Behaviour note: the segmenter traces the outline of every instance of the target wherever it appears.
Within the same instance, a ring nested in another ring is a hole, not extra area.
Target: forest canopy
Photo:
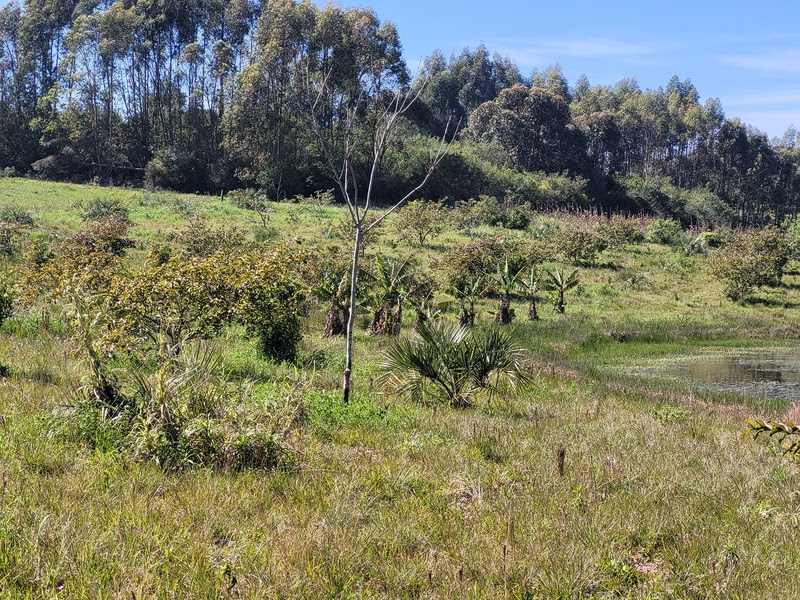
[[[217,192],[240,188],[261,188],[273,201],[332,187],[308,114],[308,83],[331,71],[329,97],[351,97],[365,68],[385,76],[379,89],[363,90],[363,139],[369,138],[371,96],[415,87],[421,93],[382,162],[376,196],[387,203],[425,171],[430,150],[444,133],[447,122],[460,124],[450,150],[423,192],[428,199],[455,202],[488,194],[507,204],[528,204],[537,208],[584,207],[655,215],[709,225],[774,223],[797,211],[799,188],[797,134],[791,129],[777,141],[725,114],[718,99],[702,100],[692,81],[673,76],[663,88],[642,90],[635,79],[624,79],[614,85],[593,85],[582,75],[571,86],[556,64],[525,77],[513,62],[480,46],[448,58],[436,50],[425,60],[421,73],[412,73],[404,62],[398,30],[369,9],[319,8],[307,0],[193,0],[31,0],[23,5],[13,2],[0,9],[0,170],[4,175],[25,174],[55,180],[141,185],[193,192]],[[341,106],[333,101],[322,125],[334,131]]]

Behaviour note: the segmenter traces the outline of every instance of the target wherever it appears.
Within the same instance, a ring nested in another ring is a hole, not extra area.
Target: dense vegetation
[[[406,598],[779,597],[796,576],[797,466],[774,446],[741,440],[745,429],[775,439],[785,435],[789,455],[797,456],[796,410],[767,400],[693,391],[684,384],[644,379],[629,369],[639,361],[693,349],[791,344],[798,336],[797,221],[755,231],[686,229],[668,219],[537,212],[488,197],[450,207],[412,202],[365,238],[356,320],[354,393],[345,407],[340,396],[351,233],[347,212],[324,193],[277,203],[244,191],[225,198],[7,179],[0,188],[0,431],[0,595],[12,597],[335,597]]]
[[[800,185],[796,131],[772,142],[737,119],[726,117],[717,99],[702,101],[692,82],[674,77],[663,88],[642,91],[634,79],[594,87],[582,76],[571,87],[555,65],[525,77],[512,62],[481,47],[448,58],[435,51],[426,61],[420,78],[412,79],[402,58],[399,32],[368,9],[317,8],[308,1],[204,0],[195,2],[31,0],[22,7],[13,2],[0,9],[0,170],[65,181],[140,184],[190,192],[258,188],[274,201],[332,186],[309,112],[312,88],[327,90],[319,125],[330,134],[351,105],[341,100],[361,95],[361,112],[356,139],[365,140],[372,128],[371,101],[408,86],[423,92],[411,111],[404,115],[402,130],[382,156],[375,196],[389,202],[424,172],[429,148],[443,132],[448,121],[460,124],[453,146],[425,191],[431,199],[467,200],[485,194],[509,205],[529,204],[541,208],[590,206],[671,217],[685,224],[759,224],[795,215]],[[375,84],[360,94],[365,72]],[[355,170],[370,168],[368,159],[354,161]]]

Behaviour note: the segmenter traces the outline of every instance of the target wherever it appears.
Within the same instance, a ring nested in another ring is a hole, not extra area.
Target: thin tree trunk
[[[353,345],[353,328],[355,320],[358,262],[363,234],[361,223],[357,223],[354,244],[352,262],[350,294],[349,314],[346,329],[346,361],[343,379],[343,403],[348,404],[350,395]]]

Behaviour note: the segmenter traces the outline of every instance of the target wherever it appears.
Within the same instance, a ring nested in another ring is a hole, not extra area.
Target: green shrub
[[[129,222],[113,218],[104,218],[87,229],[80,231],[69,238],[68,243],[74,246],[76,250],[88,253],[107,253],[117,256],[122,256],[127,249],[134,246],[133,241],[126,236],[131,226]]]
[[[681,226],[677,221],[670,219],[654,219],[647,228],[646,240],[652,243],[663,244],[669,244],[681,232]]]
[[[530,218],[526,212],[520,207],[514,207],[507,212],[504,216],[502,223],[507,229],[522,230],[527,229],[530,223]]]
[[[98,221],[111,220],[123,223],[129,222],[129,208],[116,198],[110,197],[96,197],[80,207],[82,215],[83,221]]]
[[[443,232],[447,224],[447,215],[445,209],[438,203],[421,200],[414,200],[403,207],[398,213],[394,222],[394,227],[399,234],[409,240],[410,243],[425,246],[426,240],[437,236]]]
[[[291,252],[286,248],[279,248],[266,255],[252,253],[239,257],[236,281],[239,296],[236,309],[237,317],[257,339],[260,352],[267,357],[279,360],[294,360],[297,354],[297,346],[301,339],[301,318],[306,312],[306,293],[297,276],[297,271],[307,259],[304,253]]]
[[[553,237],[552,241],[555,252],[561,255],[564,259],[574,263],[581,263],[586,262],[591,263],[595,262],[598,256],[607,246],[607,242],[605,238],[592,232],[577,228],[570,227],[561,230]]]
[[[441,263],[447,273],[448,281],[451,285],[460,288],[469,287],[469,281],[476,277],[481,277],[487,280],[496,273],[498,265],[504,264],[507,260],[511,272],[516,273],[540,261],[544,253],[538,245],[524,243],[522,240],[496,235],[477,238],[467,243],[458,245],[446,252],[441,259]]]
[[[720,249],[712,261],[711,268],[712,274],[723,282],[726,296],[734,300],[742,300],[756,287],[766,285],[775,286],[780,284],[783,276],[783,270],[791,255],[791,246],[787,235],[776,227],[770,226],[753,233],[741,236]]]
[[[14,287],[13,282],[7,274],[0,273],[0,326],[8,318],[12,315],[14,299]]]
[[[618,215],[614,215],[609,219],[601,221],[598,224],[595,231],[596,235],[605,240],[609,248],[624,248],[625,246],[639,243],[643,241],[645,237],[640,228],[639,222],[633,219],[629,219]]]
[[[243,233],[236,226],[215,228],[210,226],[200,218],[192,218],[186,228],[174,235],[174,240],[181,248],[185,255],[200,257],[209,257],[220,251],[229,251],[241,248],[245,243]]]
[[[0,209],[0,222],[10,225],[14,225],[26,228],[32,228],[36,225],[34,219],[30,211],[15,205],[10,205],[4,206]]]

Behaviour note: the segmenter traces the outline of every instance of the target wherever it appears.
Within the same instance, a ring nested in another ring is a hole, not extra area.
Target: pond
[[[716,349],[699,351],[690,354],[665,357],[626,370],[644,376],[677,381],[696,390],[782,400],[796,402],[800,401],[800,348],[783,348]]]

